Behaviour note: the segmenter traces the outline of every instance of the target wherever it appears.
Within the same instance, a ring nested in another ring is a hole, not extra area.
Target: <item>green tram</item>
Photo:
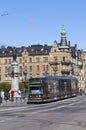
[[[71,97],[76,96],[77,94],[78,81],[76,77],[68,76],[47,76],[43,77],[38,77],[32,78],[32,76],[29,80],[29,93],[28,102],[26,103],[31,103],[31,102],[33,103],[48,102],[56,100],[58,100]]]

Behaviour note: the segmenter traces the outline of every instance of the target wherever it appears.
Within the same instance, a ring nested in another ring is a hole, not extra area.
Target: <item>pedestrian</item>
[[[82,89],[80,89],[80,94],[82,97]]]
[[[21,92],[22,91],[18,90],[18,97],[20,100],[21,103],[22,101],[21,96]]]
[[[3,102],[5,95],[5,93],[2,88],[1,93],[1,97]]]
[[[23,97],[25,103],[26,93],[26,88],[24,88],[23,91]]]
[[[2,102],[1,92],[0,95],[0,106]]]
[[[11,100],[13,103],[14,99],[14,90],[10,90],[9,94],[10,93]]]
[[[80,88],[78,88],[78,95],[80,95]]]

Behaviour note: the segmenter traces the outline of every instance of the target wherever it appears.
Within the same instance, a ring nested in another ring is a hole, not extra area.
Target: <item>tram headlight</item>
[[[40,95],[36,95],[36,97],[40,97]]]
[[[37,98],[40,98],[42,96],[40,95],[36,95]]]
[[[38,97],[41,97],[41,95],[38,95]]]

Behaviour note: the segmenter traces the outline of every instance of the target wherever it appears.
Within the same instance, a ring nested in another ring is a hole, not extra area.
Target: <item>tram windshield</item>
[[[41,91],[39,87],[31,87],[30,90],[30,94],[41,94]]]
[[[40,78],[31,78],[29,81],[29,88],[30,94],[41,94],[42,93],[41,88],[41,82]]]

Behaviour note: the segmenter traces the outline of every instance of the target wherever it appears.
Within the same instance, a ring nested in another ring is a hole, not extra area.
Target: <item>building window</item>
[[[50,70],[49,69],[49,66],[47,64],[46,66],[46,71]]]
[[[9,70],[7,70],[9,74],[11,71],[11,67],[6,68]]]
[[[8,76],[6,74],[5,76],[5,80],[8,80]]]
[[[20,58],[19,61],[19,63],[22,63],[22,58]]]
[[[43,71],[45,71],[45,65],[43,65]]]
[[[36,62],[40,62],[40,58],[38,56],[36,59]]]
[[[22,73],[20,73],[20,77],[22,77]]]
[[[5,64],[7,64],[7,59],[5,59]]]
[[[9,72],[8,71],[8,67],[5,67],[5,73]]]
[[[32,66],[29,66],[29,71],[32,72]]]
[[[57,56],[54,56],[54,61],[57,61]]]
[[[32,58],[29,59],[30,63],[32,63]]]
[[[11,59],[9,59],[9,64],[11,64]]]
[[[54,53],[55,52],[58,50],[54,49]]]
[[[38,71],[40,71],[40,68],[38,64],[36,67],[37,72]]]
[[[48,57],[43,57],[43,62],[48,62]]]
[[[0,74],[1,72],[1,66],[0,68]]]
[[[22,73],[22,66],[20,66],[19,69],[20,69],[20,73]]]
[[[27,63],[27,59],[25,57],[25,63]]]
[[[63,61],[65,61],[65,57],[63,57]]]
[[[41,74],[37,73],[36,75],[39,76]]]
[[[46,72],[49,70],[49,66],[47,65],[43,65],[43,71],[47,71]]]

